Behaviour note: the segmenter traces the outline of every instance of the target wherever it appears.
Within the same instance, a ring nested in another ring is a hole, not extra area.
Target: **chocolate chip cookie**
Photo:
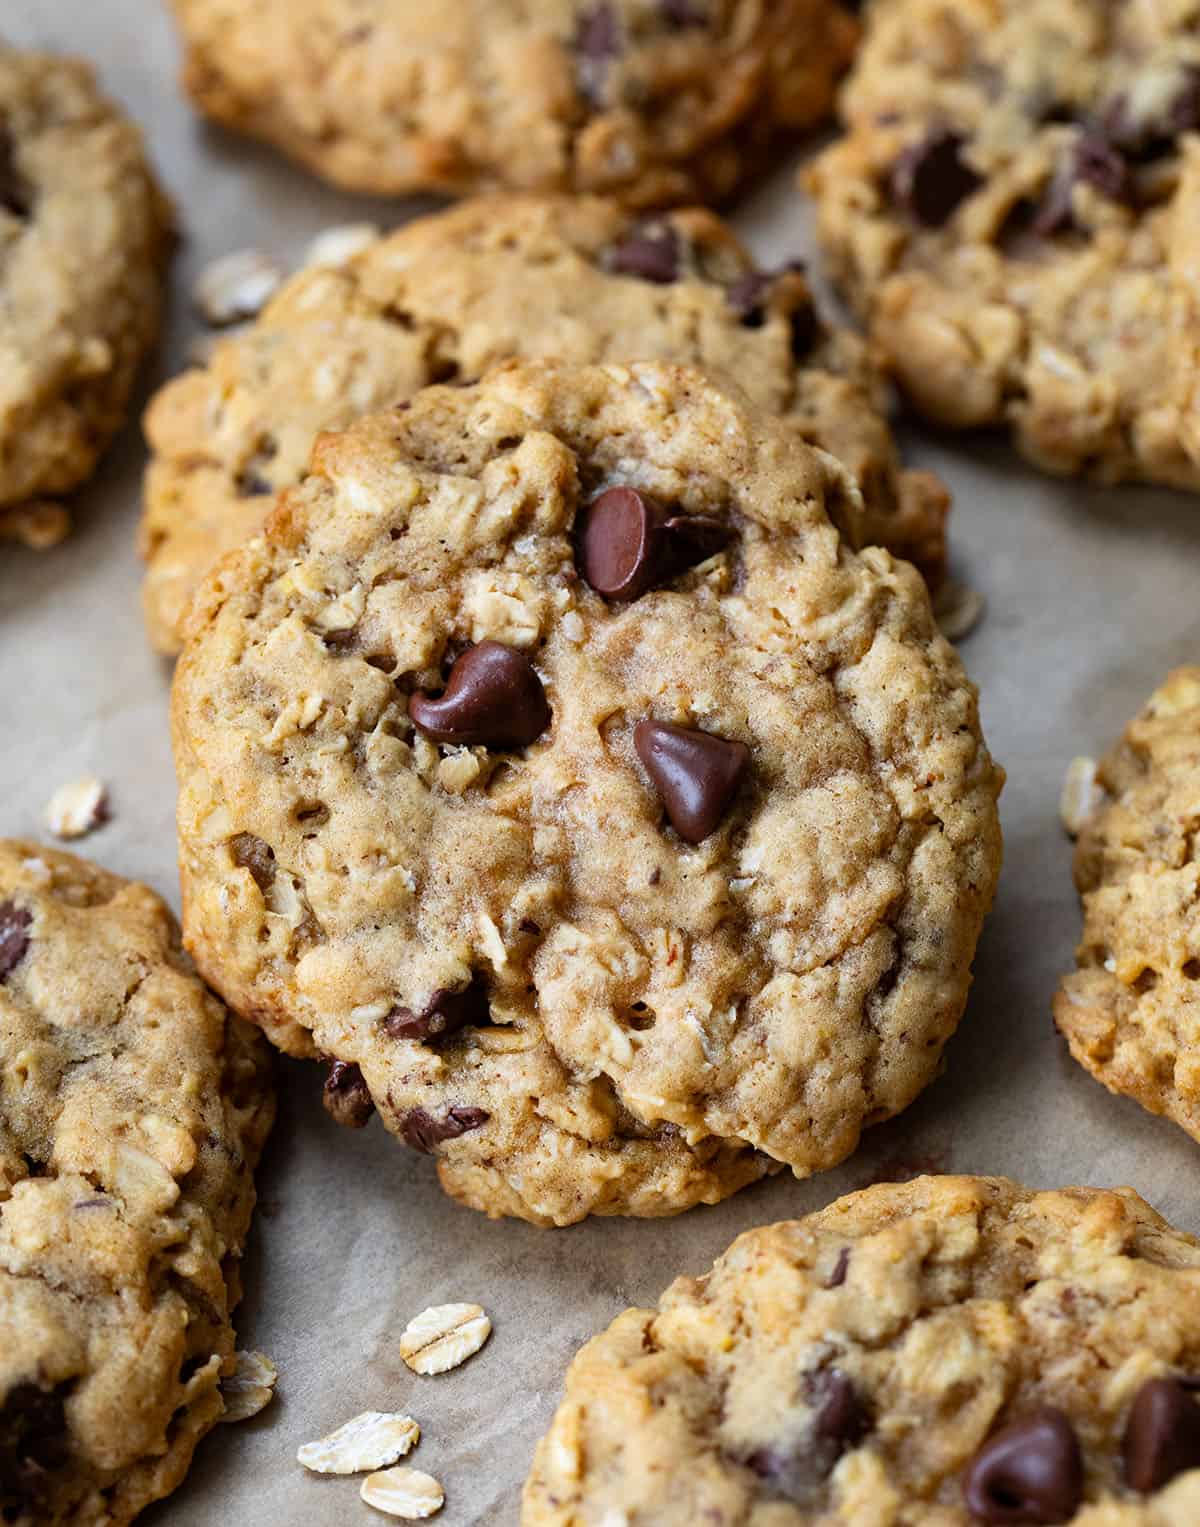
[[[254,1202],[252,1173],[273,1115],[267,1048],[251,1027],[232,1017],[202,985],[181,949],[175,920],[154,893],[66,854],[28,843],[0,841],[0,1513],[7,1524],[125,1523],[180,1484],[197,1442],[223,1414],[219,1382],[234,1366],[230,1312],[240,1296],[238,1261]]]
[[[573,367],[514,363],[467,387],[438,387],[318,442],[305,483],[284,492],[263,537],[227,557],[198,593],[173,695],[186,939],[206,977],[289,1052],[332,1059],[325,1102],[344,1123],[363,1123],[374,1108],[407,1144],[437,1154],[446,1190],[487,1213],[562,1225],[592,1213],[664,1214],[716,1199],[785,1164],[802,1176],[845,1157],[865,1125],[900,1111],[930,1078],[964,1007],[973,950],[999,869],[998,774],[979,735],[975,692],[935,625],[917,572],[882,549],[851,552],[828,517],[858,491],[844,467],[736,393],[690,370],[655,364]]]
[[[1032,1192],[1002,1178],[929,1177],[849,1195],[816,1214],[741,1235],[705,1277],[677,1279],[653,1309],[629,1309],[579,1352],[567,1374],[565,1399],[538,1450],[524,1496],[523,1527],[616,1522],[667,1527],[833,1524],[880,1527],[966,1527],[970,1524],[1072,1523],[1079,1527],[1191,1527],[1200,1509],[1200,1243],[1172,1228],[1131,1190]]]
[[[0,46],[0,517],[72,490],[90,475],[102,451],[124,419],[137,368],[158,334],[164,271],[170,245],[171,213],[146,161],[139,132],[98,90],[90,67],[75,60]]]
[[[869,35],[843,101],[847,135],[821,157],[808,179],[819,200],[819,233],[841,286],[854,302],[914,404],[937,422],[955,428],[1005,426],[1025,455],[1049,471],[1200,487],[1200,406],[1196,385],[1200,324],[1195,266],[1200,204],[1200,5],[1146,0],[882,0],[870,10]]]
[[[835,0],[441,0],[431,5],[408,0],[172,0],[187,50],[185,85],[198,108],[223,124],[268,141],[324,177],[350,189],[388,195],[427,190],[456,194],[492,189],[600,192],[640,205],[721,200],[762,164],[772,144],[823,119],[857,38],[857,23]]]
[[[511,355],[579,362],[662,358],[727,372],[802,438],[833,452],[857,477],[863,496],[845,504],[844,528],[855,544],[882,544],[915,562],[933,583],[942,574],[947,493],[932,473],[903,470],[884,416],[885,402],[861,341],[820,323],[802,270],[759,271],[724,223],[709,211],[689,210],[646,220],[597,198],[508,197],[480,199],[404,227],[343,268],[313,270],[296,276],[249,331],[218,346],[209,364],[167,384],[151,406],[145,423],[153,457],[146,480],[142,549],[149,563],[143,598],[150,640],[163,652],[178,652],[190,592],[217,557],[260,529],[276,491],[300,481],[315,437],[438,381],[472,378]]]
[[[1111,1091],[1131,1096],[1152,1112],[1170,1117],[1200,1141],[1200,924],[1195,911],[1200,892],[1200,865],[1196,861],[1194,824],[1197,774],[1200,767],[1200,667],[1173,671],[1101,764],[1096,777],[1105,794],[1079,833],[1074,874],[1082,900],[1084,923],[1075,972],[1065,977],[1054,1001],[1054,1017],[1075,1058]]]

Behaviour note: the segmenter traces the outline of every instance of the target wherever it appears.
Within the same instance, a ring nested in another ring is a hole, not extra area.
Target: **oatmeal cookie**
[[[856,20],[835,0],[442,0],[432,5],[414,0],[172,0],[187,52],[185,85],[198,109],[226,125],[270,142],[320,175],[350,189],[390,196],[424,190],[455,194],[492,189],[600,192],[640,205],[721,200],[763,164],[771,145],[824,119],[858,36]]]
[[[91,68],[76,60],[0,46],[0,518],[8,512],[20,529],[34,508],[47,515],[46,498],[71,491],[90,475],[106,445],[123,421],[138,367],[159,333],[163,277],[171,240],[171,213],[147,165],[140,133],[98,90]]]
[[[277,491],[301,480],[316,435],[401,400],[431,382],[474,378],[509,356],[570,361],[670,360],[726,372],[806,440],[836,454],[861,483],[862,499],[847,504],[846,532],[856,545],[881,544],[917,563],[933,585],[942,575],[948,494],[932,473],[904,470],[885,418],[886,400],[860,340],[820,323],[801,269],[760,272],[721,219],[695,208],[644,221],[610,201],[593,198],[508,197],[479,199],[409,225],[376,243],[348,266],[298,274],[248,331],[219,345],[208,365],[169,382],[147,412],[146,430],[153,457],[146,479],[141,545],[148,564],[143,598],[149,638],[163,653],[177,653],[191,591],[219,556],[260,529]]]
[[[287,1051],[332,1058],[326,1101],[340,1119],[361,1124],[373,1107],[408,1144],[438,1154],[446,1189],[484,1211],[561,1224],[595,1213],[664,1214],[719,1197],[783,1164],[803,1175],[844,1158],[866,1124],[895,1114],[931,1078],[964,1007],[974,946],[999,870],[999,775],[979,735],[975,691],[935,625],[917,572],[879,548],[852,553],[826,514],[858,491],[845,469],[739,395],[691,370],[652,364],[582,368],[514,363],[472,387],[440,387],[318,442],[306,482],[284,493],[263,537],[230,554],[198,592],[172,695],[186,939],[206,977]]]
[[[847,135],[824,154],[807,178],[819,201],[819,233],[839,283],[860,311],[912,402],[932,419],[951,428],[1006,426],[1025,456],[1052,472],[1200,487],[1200,402],[1196,382],[1200,335],[1196,251],[1200,202],[1200,3],[1141,0],[882,0],[871,8],[868,39],[843,101]]]
[[[1197,781],[1200,776],[1200,667],[1172,672],[1100,767],[1096,779],[1105,794],[1079,834],[1074,873],[1083,904],[1084,924],[1075,971],[1064,978],[1054,1002],[1054,1016],[1076,1059],[1111,1091],[1133,1097],[1151,1112],[1169,1117],[1200,1141],[1200,919],[1195,908],[1200,897],[1200,870],[1195,851]]]
[[[970,1527],[974,1524],[1071,1523],[1078,1527],[1191,1527],[1200,1517],[1200,1243],[1173,1229],[1131,1190],[1032,1192],[1001,1178],[927,1177],[849,1195],[816,1214],[741,1235],[704,1278],[679,1278],[653,1309],[629,1309],[578,1353],[567,1375],[565,1397],[537,1453],[524,1496],[523,1527],[696,1527],[799,1527],[841,1523],[875,1527]]]
[[[240,1295],[238,1261],[254,1202],[252,1174],[273,1114],[268,1049],[254,1029],[231,1016],[200,982],[182,951],[175,922],[157,895],[73,857],[26,842],[0,842],[0,1516],[19,1527],[126,1523],[181,1482],[197,1442],[222,1415],[221,1378],[233,1369],[234,1336],[229,1316]]]

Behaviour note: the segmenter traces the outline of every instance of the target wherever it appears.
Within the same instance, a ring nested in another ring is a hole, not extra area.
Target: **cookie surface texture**
[[[569,362],[668,360],[727,373],[807,440],[836,454],[861,483],[862,502],[847,503],[845,531],[855,545],[880,544],[917,563],[933,584],[943,572],[947,493],[932,473],[903,469],[885,417],[885,402],[862,343],[846,331],[829,331],[816,319],[809,287],[800,270],[760,273],[722,220],[708,211],[689,210],[645,220],[599,198],[513,197],[480,199],[407,225],[343,268],[309,271],[294,278],[247,333],[219,344],[209,364],[168,382],[151,405],[145,426],[153,458],[146,477],[142,546],[148,565],[143,597],[149,637],[162,652],[178,652],[190,594],[218,557],[260,529],[276,492],[301,480],[316,435],[407,398],[430,382],[474,379],[510,355]]]
[[[327,1102],[351,1123],[375,1105],[396,1135],[439,1155],[445,1187],[477,1208],[561,1224],[595,1212],[661,1214],[718,1198],[781,1164],[805,1174],[845,1157],[865,1124],[900,1110],[930,1078],[963,1009],[974,946],[999,868],[998,774],[979,735],[975,692],[932,622],[926,590],[914,569],[879,549],[851,553],[825,513],[855,487],[833,457],[801,447],[780,423],[694,371],[654,365],[573,368],[511,364],[476,386],[429,388],[406,406],[320,440],[305,484],[284,494],[265,536],[227,558],[200,591],[173,695],[186,939],[207,979],[286,1050],[336,1059]]]
[[[1194,860],[1192,825],[1197,772],[1200,767],[1200,668],[1173,671],[1101,764],[1096,778],[1106,795],[1081,830],[1075,856],[1075,879],[1082,899],[1084,922],[1075,971],[1064,978],[1054,1002],[1055,1020],[1076,1059],[1111,1091],[1131,1096],[1152,1112],[1170,1117],[1200,1141],[1200,1076],[1196,1061],[1200,1016],[1200,931],[1195,914],[1200,870]]]
[[[101,453],[123,421],[138,367],[157,336],[161,315],[163,274],[171,242],[171,212],[148,167],[139,131],[99,92],[90,67],[79,61],[0,46],[0,470],[0,514],[71,491],[90,475]]]
[[[6,1522],[21,1524],[122,1524],[181,1483],[197,1442],[222,1415],[221,1378],[233,1370],[232,1310],[240,1295],[238,1264],[254,1201],[252,1174],[273,1115],[268,1048],[252,1027],[232,1017],[198,979],[180,945],[178,928],[157,895],[73,857],[31,843],[0,841],[0,1039],[4,1056],[0,1127],[0,1508]]]
[[[1006,427],[1024,454],[1049,472],[1200,486],[1200,401],[1196,386],[1200,315],[1195,271],[1200,166],[1200,5],[1136,0],[1118,5],[1089,0],[885,0],[872,8],[868,37],[843,101],[847,135],[823,155],[807,179],[819,200],[819,234],[841,287],[856,305],[912,401],[934,421],[955,428]]]
[[[721,200],[761,165],[772,143],[824,118],[857,37],[857,22],[834,0],[488,0],[441,0],[434,6],[396,0],[173,0],[186,51],[185,86],[201,111],[235,129],[264,139],[328,179],[354,190],[390,195],[430,189],[453,194],[492,189],[602,192],[639,205]]]
[[[522,1527],[596,1527],[616,1519],[635,1527],[686,1527],[709,1520],[730,1527],[798,1527],[870,1523],[883,1527],[978,1527],[982,1523],[1070,1522],[1077,1527],[1187,1527],[1200,1511],[1195,1401],[1187,1388],[1200,1364],[1200,1245],[1173,1229],[1130,1190],[1031,1192],[1003,1179],[944,1177],[882,1185],[844,1198],[805,1219],[751,1231],[738,1239],[703,1278],[680,1277],[653,1309],[629,1309],[576,1355],[553,1426],[539,1445],[524,1497]]]

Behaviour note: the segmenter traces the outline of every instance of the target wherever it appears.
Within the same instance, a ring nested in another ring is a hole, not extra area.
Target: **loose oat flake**
[[[1085,823],[1103,801],[1104,790],[1097,780],[1097,762],[1088,756],[1079,756],[1072,759],[1065,773],[1060,799],[1060,817],[1067,834],[1073,838],[1077,836]]]
[[[324,230],[313,239],[304,253],[302,262],[304,266],[342,266],[379,238],[380,228],[373,222],[333,226]]]
[[[492,1332],[491,1322],[483,1308],[476,1304],[460,1303],[431,1307],[410,1321],[401,1337],[400,1352],[409,1368],[421,1375],[440,1374],[455,1368],[480,1350]]]
[[[278,1376],[277,1367],[269,1357],[259,1351],[237,1351],[235,1372],[221,1382],[221,1391],[226,1408],[220,1419],[224,1422],[238,1422],[248,1419],[262,1411],[272,1399]]]
[[[300,1447],[296,1458],[306,1468],[314,1472],[343,1475],[384,1469],[406,1455],[420,1440],[420,1428],[415,1421],[405,1415],[368,1411],[354,1417],[323,1438]]]
[[[934,615],[942,635],[952,642],[963,640],[980,622],[986,607],[986,602],[982,593],[952,579],[946,579],[933,601]]]
[[[108,817],[107,792],[102,782],[93,775],[85,775],[62,786],[54,792],[45,809],[45,819],[51,832],[61,839],[68,840],[82,837],[106,821]]]
[[[275,261],[258,249],[244,249],[219,258],[202,271],[193,288],[193,301],[201,317],[212,327],[223,327],[257,316],[283,280],[283,271]]]
[[[424,1519],[438,1512],[444,1503],[444,1493],[441,1486],[432,1476],[408,1467],[395,1467],[368,1475],[360,1487],[360,1496],[365,1503],[386,1514],[408,1520]]]

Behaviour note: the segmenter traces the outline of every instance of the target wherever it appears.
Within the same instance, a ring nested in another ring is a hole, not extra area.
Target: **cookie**
[[[87,478],[124,418],[138,367],[158,334],[163,278],[171,241],[171,214],[147,164],[139,131],[98,90],[91,68],[76,60],[0,46],[0,377],[0,511],[47,510],[43,500],[71,491]]]
[[[819,203],[819,233],[836,278],[864,318],[912,402],[934,421],[952,428],[1008,428],[1021,452],[1049,472],[1200,487],[1200,410],[1195,383],[1200,320],[1194,271],[1200,207],[1200,6],[1139,0],[883,0],[871,8],[867,40],[843,101],[847,135],[821,157],[807,180]]]
[[[306,482],[284,493],[263,538],[228,556],[198,593],[172,696],[186,939],[206,977],[287,1051],[334,1059],[325,1101],[345,1123],[362,1123],[374,1107],[406,1143],[437,1154],[446,1190],[484,1211],[561,1225],[593,1213],[664,1214],[716,1199],[784,1164],[803,1176],[853,1151],[863,1126],[900,1111],[932,1076],[964,1006],[973,951],[999,868],[998,775],[979,734],[975,692],[934,623],[916,570],[879,549],[850,552],[827,515],[857,491],[844,468],[737,393],[686,369],[650,364],[573,367],[515,363],[468,387],[438,387],[317,443]]]
[[[254,1203],[252,1174],[273,1114],[267,1048],[253,1028],[228,1014],[195,976],[168,909],[151,891],[70,856],[28,843],[0,841],[0,1516],[13,1524],[124,1524],[180,1484],[198,1440],[222,1417],[221,1376],[233,1370],[234,1336],[229,1316],[240,1295],[238,1262]]]
[[[318,174],[349,189],[391,196],[425,190],[456,194],[495,189],[598,192],[641,205],[720,200],[763,165],[772,144],[824,119],[857,38],[857,23],[836,0],[505,0],[370,0],[173,0],[186,49],[185,85],[198,109],[221,123],[269,142]]]
[[[524,1497],[522,1527],[607,1523],[784,1527],[839,1523],[885,1527],[963,1527],[986,1523],[1074,1523],[1081,1527],[1188,1527],[1200,1517],[1200,1243],[1170,1226],[1130,1189],[1033,1192],[1001,1178],[925,1177],[903,1185],[885,1184],[842,1198],[817,1214],[742,1234],[702,1278],[678,1278],[653,1309],[628,1309],[578,1353],[567,1374],[565,1398],[537,1452]]]
[[[1151,1112],[1167,1116],[1200,1141],[1200,1073],[1196,1043],[1200,1028],[1200,931],[1195,908],[1200,892],[1200,867],[1194,861],[1195,800],[1200,769],[1200,667],[1173,671],[1098,768],[1097,782],[1105,794],[1079,833],[1074,874],[1082,901],[1084,923],[1075,971],[1064,978],[1054,1000],[1054,1017],[1076,1060],[1112,1092],[1131,1096]]]
[[[143,599],[150,639],[164,653],[178,652],[190,593],[218,556],[259,530],[276,492],[301,480],[315,436],[409,396],[430,382],[474,378],[510,354],[582,363],[611,360],[673,360],[727,372],[804,439],[832,451],[856,474],[864,496],[846,504],[846,532],[857,545],[879,543],[912,560],[936,583],[944,565],[945,488],[931,473],[903,470],[884,416],[885,400],[861,342],[846,332],[830,332],[817,318],[802,271],[760,272],[723,222],[707,211],[689,210],[644,221],[610,201],[592,198],[483,198],[408,225],[345,266],[297,275],[250,330],[219,345],[209,364],[169,383],[154,400],[145,423],[153,458],[147,474],[141,549],[149,562]]]

